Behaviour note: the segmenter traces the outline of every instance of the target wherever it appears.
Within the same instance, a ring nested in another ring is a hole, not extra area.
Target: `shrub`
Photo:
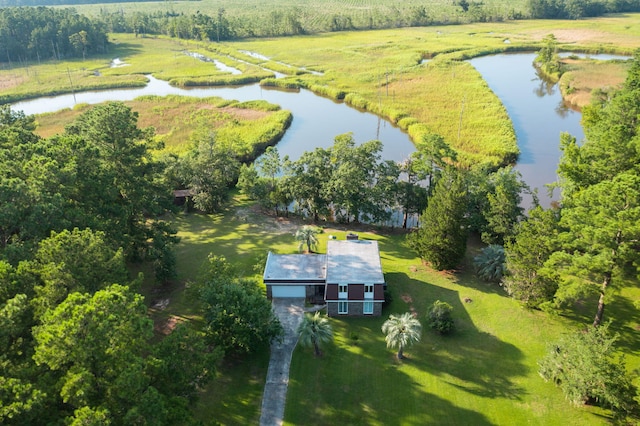
[[[454,331],[455,325],[451,314],[453,307],[448,303],[436,300],[431,306],[427,315],[427,319],[428,325],[439,333],[443,335],[449,334]]]
[[[503,246],[497,245],[489,245],[482,249],[481,253],[474,257],[473,263],[478,277],[484,281],[493,282],[499,282],[502,278],[505,268],[505,252]]]

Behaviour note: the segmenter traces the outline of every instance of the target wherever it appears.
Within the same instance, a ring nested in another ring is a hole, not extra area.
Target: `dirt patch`
[[[606,41],[607,37],[607,34],[601,31],[586,29],[555,29],[557,30],[550,31],[556,38],[559,43],[580,43],[596,41]],[[534,39],[541,40],[550,33],[547,31],[539,31],[532,34]]]
[[[15,76],[8,76],[0,77],[0,90],[4,90],[19,86],[20,85],[24,83],[27,79],[26,77],[22,76],[17,76],[13,75]]]
[[[178,325],[184,321],[182,318],[172,315],[164,321],[156,321],[154,325],[154,330],[155,332],[163,335],[167,335],[171,334]]]
[[[248,120],[257,120],[265,117],[269,115],[269,112],[257,110],[240,108],[230,107],[224,107],[226,108],[221,108],[221,110],[234,116],[239,119]]]

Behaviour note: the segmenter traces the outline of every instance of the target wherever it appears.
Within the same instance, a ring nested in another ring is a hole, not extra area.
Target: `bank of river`
[[[386,121],[370,113],[360,111],[340,103],[318,96],[307,90],[289,91],[262,88],[258,84],[236,87],[216,87],[185,89],[172,86],[149,75],[149,84],[143,88],[94,91],[33,99],[13,104],[12,109],[24,111],[27,115],[56,111],[82,103],[93,104],[109,101],[129,101],[144,95],[177,95],[201,97],[216,97],[246,101],[261,99],[280,106],[293,113],[293,122],[278,145],[278,149],[282,156],[287,155],[293,159],[298,159],[303,152],[312,150],[317,147],[328,147],[332,145],[335,137],[340,134],[352,132],[357,143],[377,139],[383,142],[382,158],[401,162],[416,150],[408,135]]]
[[[257,84],[238,87],[218,87],[186,89],[171,86],[166,82],[150,77],[147,87],[100,91],[93,91],[34,99],[13,104],[12,108],[33,114],[55,111],[82,103],[93,104],[113,100],[128,101],[144,95],[178,95],[202,97],[215,96],[242,101],[262,99],[291,111],[294,118],[292,124],[278,145],[281,154],[297,160],[303,152],[319,147],[330,147],[336,135],[352,132],[357,143],[375,139],[381,140],[384,146],[382,155],[384,159],[402,161],[416,149],[407,135],[386,121],[370,113],[359,111],[344,104],[318,96],[307,90],[289,92],[263,88]],[[480,72],[490,87],[503,102],[513,123],[521,153],[516,166],[529,186],[538,190],[542,205],[547,206],[559,195],[549,196],[545,186],[557,180],[556,171],[560,155],[559,146],[560,134],[567,131],[579,140],[583,140],[583,131],[580,124],[581,114],[565,107],[558,86],[546,82],[538,76],[532,64],[535,57],[534,53],[494,55],[472,59],[470,63]],[[530,205],[530,199],[526,199],[525,205]]]

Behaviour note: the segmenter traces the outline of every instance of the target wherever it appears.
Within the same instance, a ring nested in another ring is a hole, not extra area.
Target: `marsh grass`
[[[458,151],[461,165],[466,166],[479,163],[494,167],[517,160],[518,151],[514,129],[503,105],[482,79],[481,75],[463,59],[494,53],[536,49],[545,35],[555,33],[561,49],[591,52],[632,53],[640,33],[640,14],[574,21],[518,21],[499,23],[409,28],[379,31],[340,32],[306,36],[220,43],[196,42],[116,34],[112,36],[114,51],[100,63],[100,57],[86,63],[75,62],[52,64],[0,71],[4,99],[33,96],[37,93],[58,93],[72,90],[64,78],[68,69],[76,73],[77,87],[112,87],[130,84],[143,84],[147,73],[180,85],[214,85],[263,80],[265,85],[292,88],[304,87],[335,100],[343,100],[354,107],[375,113],[402,127],[417,144],[424,133],[439,133]],[[221,73],[214,65],[186,55],[185,50],[211,56],[244,72],[237,76]],[[269,80],[270,72],[260,66],[276,68],[291,75],[285,79]],[[113,57],[118,57],[129,65],[115,68],[107,67]],[[611,85],[616,77],[609,81],[603,71],[602,84]],[[41,82],[47,80],[47,85],[36,83],[36,74]],[[177,132],[177,137],[183,137],[185,132]],[[310,73],[305,70],[314,70],[320,73]]]
[[[568,69],[561,77],[559,83],[564,100],[574,106],[581,108],[589,104],[592,100],[593,96],[592,92],[597,89],[608,91],[616,90],[620,88],[625,81],[630,65],[624,61],[572,60],[568,59],[563,61],[566,65]]]
[[[473,57],[504,52],[533,51],[539,48],[541,39],[549,33],[555,33],[563,50],[629,53],[637,44],[634,40],[640,33],[636,25],[640,19],[640,15],[625,15],[614,18],[610,17],[577,21],[520,21],[501,23],[425,27],[390,30],[331,33],[300,37],[243,41],[225,44],[238,50],[256,52],[271,59],[301,68],[319,70],[323,76],[307,74],[287,79],[292,87],[300,85],[335,99],[340,99],[357,108],[367,110],[384,117],[403,128],[416,143],[426,133],[439,133],[458,151],[462,165],[482,163],[494,166],[515,161],[518,153],[514,131],[505,108],[482,79],[481,75],[465,60]],[[278,80],[278,85],[287,86],[282,80]],[[430,59],[429,63],[422,63],[422,59]],[[288,49],[280,49],[284,42]]]
[[[204,128],[215,132],[218,143],[227,147],[242,161],[251,161],[268,146],[276,143],[283,135],[291,121],[291,113],[264,101],[242,102],[232,101],[216,97],[206,98],[196,98],[171,95],[166,97],[152,96],[144,96],[125,103],[139,114],[138,125],[143,128],[154,127],[156,132],[156,138],[164,142],[164,152],[180,153],[188,149],[193,133]],[[64,126],[93,106],[85,104],[57,112],[38,115],[36,133],[43,137],[49,137],[64,131]]]

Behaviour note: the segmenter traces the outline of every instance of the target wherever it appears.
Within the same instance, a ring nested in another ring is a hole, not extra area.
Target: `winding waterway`
[[[481,74],[491,89],[502,101],[512,121],[516,135],[520,152],[516,168],[522,175],[524,180],[532,189],[537,188],[542,206],[548,206],[552,200],[558,198],[557,191],[552,198],[544,186],[557,180],[556,171],[560,155],[559,142],[561,132],[568,132],[579,140],[583,140],[583,130],[580,123],[581,114],[564,106],[558,85],[549,84],[537,75],[532,64],[536,54],[504,54],[476,58],[469,61]],[[525,204],[531,202],[526,199]]]
[[[278,145],[279,153],[295,160],[304,152],[315,148],[331,146],[336,135],[352,132],[357,143],[377,139],[383,142],[382,158],[397,161],[405,159],[415,149],[407,134],[373,114],[359,111],[344,104],[318,96],[307,90],[286,91],[261,88],[258,84],[236,87],[217,87],[184,89],[171,86],[166,82],[148,76],[150,82],[144,88],[92,91],[29,100],[12,104],[13,110],[22,110],[28,115],[55,111],[83,103],[93,104],[108,101],[127,101],[143,95],[179,95],[201,97],[214,96],[242,101],[261,99],[280,106],[292,112],[293,122]],[[580,124],[581,114],[564,106],[557,85],[550,85],[537,76],[532,64],[535,54],[519,54],[483,56],[469,61],[480,73],[505,106],[514,126],[521,154],[516,166],[529,186],[538,190],[541,204],[547,207],[552,200],[544,186],[557,181],[556,170],[560,154],[559,141],[561,132],[569,132],[579,140],[583,140],[583,131]],[[595,55],[600,59],[611,59],[616,57]],[[524,204],[528,206],[531,199],[526,199]]]
[[[261,88],[258,84],[236,87],[215,87],[186,89],[174,87],[149,75],[149,84],[143,88],[93,91],[34,99],[16,103],[11,106],[15,110],[23,110],[27,115],[56,111],[82,103],[93,104],[109,101],[129,101],[144,95],[178,95],[200,97],[216,97],[246,101],[262,99],[292,112],[294,120],[277,147],[282,156],[287,155],[292,159],[297,159],[306,151],[312,150],[316,147],[328,148],[333,144],[335,136],[352,131],[356,143],[377,139],[383,142],[382,158],[401,162],[416,150],[408,135],[389,123],[373,114],[359,111],[346,105],[318,96],[307,90],[287,91]]]

